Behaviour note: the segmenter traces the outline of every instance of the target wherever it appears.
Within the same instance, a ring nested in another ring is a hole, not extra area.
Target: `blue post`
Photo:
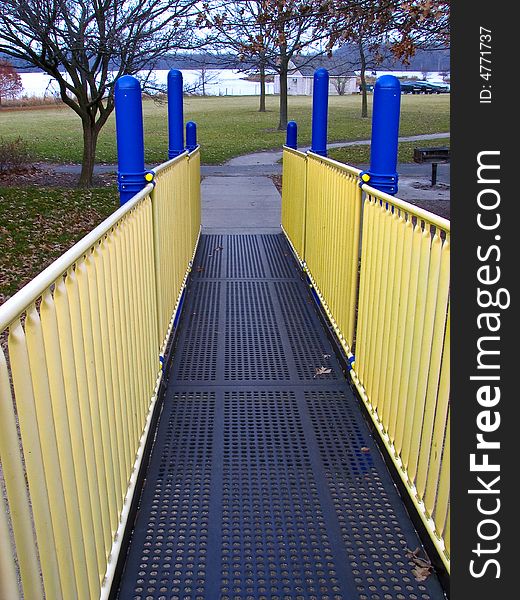
[[[197,147],[197,128],[196,123],[192,121],[188,121],[186,124],[186,149],[190,152],[194,151]]]
[[[286,134],[286,146],[296,150],[297,148],[297,123],[294,121],[289,121],[287,125]]]
[[[401,93],[399,80],[395,76],[389,75],[383,75],[377,79],[374,89],[370,165],[369,170],[361,174],[361,179],[376,189],[392,195],[396,194],[398,187],[397,160]]]
[[[181,71],[175,69],[171,69],[168,74],[167,81],[168,109],[168,125],[169,141],[168,158],[171,159],[181,154],[185,151],[184,144],[183,102],[183,80]]]
[[[120,206],[128,201],[147,184],[144,160],[144,144],[142,100],[140,83],[134,76],[126,75],[118,79],[115,85],[116,141],[117,139],[118,171],[118,187],[120,195]]]
[[[327,156],[327,133],[328,101],[329,75],[327,70],[323,68],[319,68],[314,72],[313,95],[312,126],[312,140],[311,151],[325,157]]]

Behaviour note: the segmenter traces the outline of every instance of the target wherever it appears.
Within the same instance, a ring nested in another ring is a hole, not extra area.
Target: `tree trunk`
[[[361,116],[363,118],[368,118],[368,103],[367,98],[366,79],[365,75],[366,71],[366,59],[363,48],[361,42],[359,45],[360,65],[361,94],[362,99]]]
[[[280,116],[278,130],[284,131],[287,129],[288,115],[288,84],[287,80],[288,72],[288,62],[284,61],[280,63],[279,71],[280,79],[280,96],[279,100]]]
[[[83,155],[82,166],[78,184],[78,187],[88,188],[93,186],[93,176],[95,160],[96,149],[99,130],[96,124],[89,121],[83,121]]]
[[[266,112],[266,78],[265,67],[262,63],[260,66],[260,101],[259,112]]]

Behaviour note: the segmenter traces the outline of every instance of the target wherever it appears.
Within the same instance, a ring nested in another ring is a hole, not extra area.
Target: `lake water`
[[[224,70],[207,70],[205,77],[206,81],[205,90],[206,95],[224,96],[231,95],[260,95],[260,84],[257,82],[247,81],[243,72],[226,69]],[[21,96],[34,97],[57,96],[59,89],[55,80],[45,73],[20,73],[23,86]],[[202,93],[201,84],[201,70],[182,70],[184,84],[189,87],[198,86],[198,93]],[[392,74],[401,77],[422,79],[424,73],[412,71],[378,71],[375,75]],[[157,86],[166,86],[168,70],[153,70],[151,74],[151,81]],[[431,72],[426,79],[430,81],[442,81],[441,73]],[[266,83],[266,94],[274,94],[274,83]],[[149,71],[137,74],[143,78],[149,75]]]
[[[208,70],[204,73],[206,82],[205,89],[206,95],[260,95],[260,83],[244,80],[245,74],[234,70]],[[56,80],[44,73],[20,73],[23,89],[20,95],[30,97],[58,96],[59,90]],[[198,86],[198,93],[202,94],[201,83],[201,70],[181,70],[185,87]],[[154,86],[166,86],[168,70],[153,70],[150,79]],[[274,84],[269,82],[266,86],[266,94],[274,94]],[[149,71],[138,73],[139,78],[149,76]]]

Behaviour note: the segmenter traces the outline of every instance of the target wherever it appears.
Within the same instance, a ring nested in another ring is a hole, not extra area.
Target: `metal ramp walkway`
[[[120,600],[168,599],[361,600],[434,600],[445,597],[435,573],[418,582],[409,553],[421,544],[352,392],[342,372],[307,285],[283,235],[202,235],[187,291],[163,405],[117,595]]]

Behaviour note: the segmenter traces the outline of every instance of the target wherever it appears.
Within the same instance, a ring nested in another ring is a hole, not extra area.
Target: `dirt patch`
[[[7,187],[37,187],[60,188],[74,188],[78,187],[79,174],[75,173],[65,173],[46,167],[34,166],[30,166],[14,170],[4,171],[0,171],[0,186]],[[93,181],[93,187],[109,187],[117,184],[117,175],[114,173],[95,174]]]
[[[274,184],[281,196],[282,192],[282,175],[271,175],[270,177]]]

